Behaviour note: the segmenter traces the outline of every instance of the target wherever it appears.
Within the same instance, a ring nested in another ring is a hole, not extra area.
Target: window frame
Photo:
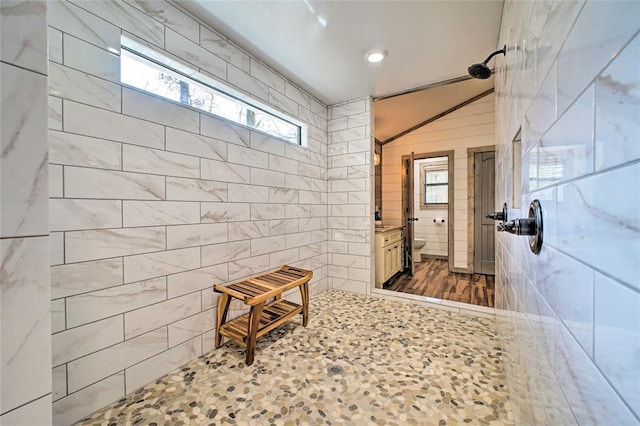
[[[449,172],[448,165],[441,165],[443,164],[435,165],[425,164],[420,167],[420,209],[445,208],[449,205]],[[427,186],[432,187],[445,187],[446,189],[447,202],[443,203],[428,203],[426,199],[427,190]],[[426,181],[426,174],[429,172],[444,172],[447,178],[447,183],[436,183],[428,184]]]
[[[163,100],[230,123],[290,144],[304,147],[308,147],[308,124],[298,119],[280,111],[256,99],[236,90],[200,71],[198,67],[186,65],[183,61],[172,59],[167,52],[146,45],[122,35],[121,40],[121,48],[120,63],[122,63],[122,52],[134,56],[136,60],[148,61],[151,66],[166,70],[168,75],[176,75],[187,82],[192,82],[202,90],[206,90],[237,103],[244,108],[262,113],[293,126],[297,128],[295,140],[257,128],[236,120],[222,116],[208,110],[199,108],[189,103],[184,103],[158,93],[128,83],[123,80],[122,69],[120,75],[120,84],[131,89],[145,93]]]

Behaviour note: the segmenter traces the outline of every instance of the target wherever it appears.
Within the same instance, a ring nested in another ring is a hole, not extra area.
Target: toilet
[[[421,257],[420,253],[422,248],[424,247],[426,243],[426,239],[416,238],[415,237],[413,244],[413,261],[416,262],[421,262]]]

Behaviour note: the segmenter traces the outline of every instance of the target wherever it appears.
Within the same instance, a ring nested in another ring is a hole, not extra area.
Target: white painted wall
[[[427,159],[422,160],[416,160],[414,163],[414,174],[415,178],[414,189],[414,214],[419,220],[414,223],[414,230],[415,238],[421,238],[426,240],[425,246],[421,250],[421,254],[440,256],[448,256],[448,207],[421,209],[422,202],[421,189],[421,166],[425,164],[433,163],[433,160]],[[437,219],[445,219],[444,224],[439,220],[433,221]]]
[[[383,146],[382,176],[383,210],[382,218],[385,225],[401,225],[401,206],[402,202],[401,191],[401,157],[412,152],[418,154],[454,150],[454,198],[455,202],[454,217],[449,219],[454,221],[454,267],[467,269],[468,246],[468,208],[467,149],[474,147],[491,146],[495,143],[494,122],[494,103],[496,97],[492,94],[470,104],[405,136]]]
[[[506,1],[498,47],[507,44],[509,54],[497,58],[497,103],[496,208],[505,202],[513,206],[513,182],[522,187],[521,209],[509,209],[509,218],[526,216],[531,199],[540,199],[543,208],[544,244],[538,256],[529,251],[527,239],[499,232],[496,244],[496,297],[499,333],[505,349],[505,368],[516,424],[640,425],[640,221],[640,126],[640,2],[564,2],[538,1],[532,2]],[[512,154],[522,157],[522,173],[516,177],[512,174]],[[522,151],[513,153],[512,140],[522,127]],[[560,171],[553,178],[541,179],[549,165]]]

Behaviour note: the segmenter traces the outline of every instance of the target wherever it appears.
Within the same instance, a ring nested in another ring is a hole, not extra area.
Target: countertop
[[[389,225],[385,226],[375,226],[375,232],[378,233],[385,232],[402,228],[402,226],[401,225],[391,226],[393,225]]]

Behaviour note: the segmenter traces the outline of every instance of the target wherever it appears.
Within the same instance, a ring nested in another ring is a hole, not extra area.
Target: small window
[[[424,166],[422,170],[424,186],[423,203],[426,206],[437,206],[446,205],[448,202],[448,169],[445,167],[434,167]]]
[[[255,101],[249,103],[239,98],[244,96],[205,75],[126,37],[122,37],[121,64],[121,81],[126,84],[175,102],[191,107],[298,145],[303,145],[303,124],[294,119],[272,109]]]

